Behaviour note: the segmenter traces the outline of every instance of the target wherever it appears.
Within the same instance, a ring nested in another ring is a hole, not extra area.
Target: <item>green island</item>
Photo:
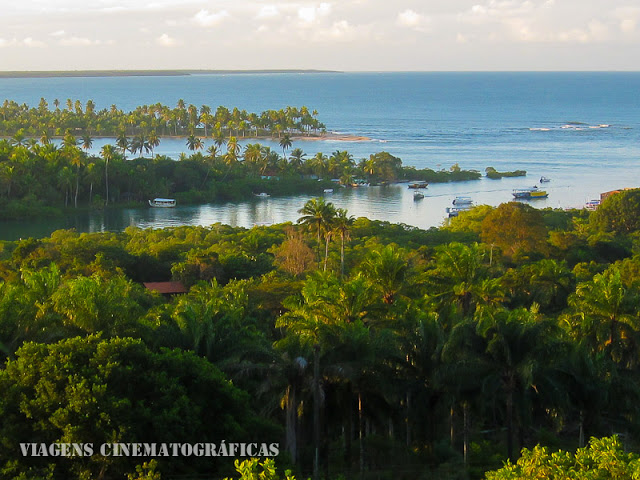
[[[446,226],[426,230],[357,217],[318,197],[300,205],[298,222],[248,229],[223,225],[92,233],[58,230],[49,237],[0,242],[0,414],[0,476],[10,480],[153,479],[237,478],[252,479],[573,479],[637,478],[640,472],[638,432],[640,428],[640,189],[621,191],[605,199],[596,211],[537,209],[515,201],[495,207],[478,206],[450,220]],[[43,454],[48,446],[60,443],[98,450],[99,445],[143,443],[208,443],[209,456],[72,455],[64,458]],[[264,453],[240,455],[238,445],[251,443]],[[40,455],[22,455],[22,448],[40,451]]]
[[[485,170],[487,178],[494,179],[500,179],[504,177],[511,177],[526,176],[527,171],[523,170],[517,170],[509,172],[501,172],[497,171],[494,167],[487,167]]]
[[[219,106],[215,112],[205,106],[198,108],[180,101],[174,109],[161,105],[142,106],[129,113],[115,107],[97,111],[91,100],[84,104],[68,99],[63,108],[57,100],[53,111],[43,98],[36,109],[6,100],[1,108],[0,135],[7,137],[0,140],[0,219],[19,219],[29,217],[59,215],[71,208],[104,208],[116,205],[142,205],[152,198],[175,198],[180,205],[246,199],[260,193],[272,195],[316,194],[337,184],[352,187],[363,183],[376,184],[415,180],[435,183],[480,179],[481,173],[462,169],[456,163],[448,170],[417,169],[402,165],[402,160],[386,152],[379,152],[357,161],[347,150],[338,150],[328,156],[320,152],[310,157],[300,148],[291,149],[294,136],[317,137],[324,135],[325,126],[317,120],[317,112],[306,107],[271,110],[257,114]],[[164,136],[182,137],[190,154],[182,153],[178,161],[154,152]],[[112,136],[114,143],[103,146],[99,155],[90,154],[95,135]],[[260,138],[277,138],[281,152],[259,143]],[[248,138],[254,140],[242,148],[239,141]],[[203,152],[207,137],[213,143]]]

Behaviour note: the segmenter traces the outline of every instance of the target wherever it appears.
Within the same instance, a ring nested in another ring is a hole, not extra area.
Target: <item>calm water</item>
[[[471,195],[477,203],[498,204],[511,199],[511,189],[535,184],[542,174],[551,178],[548,199],[535,201],[534,206],[559,207],[580,206],[603,191],[619,188],[640,186],[640,73],[350,73],[346,74],[203,75],[183,77],[0,79],[0,100],[5,98],[36,105],[42,96],[52,104],[54,99],[93,100],[99,108],[107,108],[114,103],[126,110],[141,105],[159,102],[174,106],[180,98],[188,104],[235,107],[257,112],[294,105],[317,109],[328,130],[372,137],[371,142],[309,141],[293,142],[310,156],[319,151],[328,154],[338,149],[350,151],[356,159],[384,150],[402,158],[404,164],[439,169],[458,163],[462,168],[484,170],[488,165],[500,170],[526,169],[530,174],[525,178],[482,181],[430,186],[423,201],[415,202],[407,186],[375,187],[335,191],[331,201],[355,215],[425,227],[441,224],[445,209],[456,195]],[[49,234],[53,229],[73,227],[83,231],[119,230],[129,225],[160,227],[168,225],[226,223],[250,227],[257,223],[296,221],[298,210],[309,197],[250,199],[245,203],[182,207],[171,210],[146,209],[127,210],[48,221],[0,222],[0,239]],[[187,148],[182,140],[163,140],[156,152],[176,157]],[[96,153],[107,140],[96,140],[94,146]],[[279,150],[277,142],[261,142]]]

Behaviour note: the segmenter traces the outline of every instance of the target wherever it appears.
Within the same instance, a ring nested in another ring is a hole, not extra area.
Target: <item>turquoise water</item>
[[[477,203],[499,204],[510,199],[511,189],[534,184],[542,174],[550,178],[548,199],[536,201],[535,206],[574,207],[615,188],[640,186],[640,73],[331,73],[319,74],[199,75],[180,77],[141,77],[0,79],[0,97],[36,105],[42,96],[52,104],[54,99],[93,100],[100,109],[114,104],[123,109],[159,102],[173,106],[182,98],[187,104],[234,107],[254,111],[304,105],[319,112],[319,118],[330,131],[367,136],[372,140],[359,142],[323,141],[298,141],[293,144],[312,156],[319,151],[329,154],[337,149],[350,151],[356,159],[384,150],[401,158],[404,164],[439,169],[458,163],[462,168],[484,170],[488,165],[500,170],[525,169],[529,177],[429,186],[425,200],[415,203],[405,186],[383,189],[374,188],[335,192],[333,202],[348,208],[352,214],[426,227],[442,223],[445,209],[456,195],[471,195]],[[216,221],[247,226],[260,222],[294,220],[305,197],[267,199],[258,204],[251,198],[245,203],[178,208],[170,213],[154,213],[146,209],[118,212],[119,218],[65,219],[65,223],[76,223],[79,229],[123,228],[130,224],[160,227],[173,222],[210,224]],[[187,148],[182,140],[163,140],[156,152],[176,157]],[[30,222],[0,224],[5,232],[37,227]],[[98,150],[107,140],[95,140],[94,149]],[[277,142],[263,142],[278,150]]]

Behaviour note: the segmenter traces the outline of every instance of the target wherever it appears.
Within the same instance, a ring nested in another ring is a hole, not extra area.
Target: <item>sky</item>
[[[0,70],[191,69],[323,69],[349,71],[435,71],[640,70],[640,0],[338,0],[334,1],[180,0],[0,0]]]

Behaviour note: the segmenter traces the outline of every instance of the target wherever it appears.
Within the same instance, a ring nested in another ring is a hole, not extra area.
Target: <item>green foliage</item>
[[[240,475],[237,480],[295,480],[295,476],[293,476],[290,470],[286,470],[282,478],[277,472],[274,460],[270,458],[268,458],[261,462],[257,457],[242,461],[236,460],[234,464],[237,471]],[[235,480],[229,477],[228,476],[225,480]]]
[[[55,464],[55,478],[93,478],[107,474],[112,477],[131,471],[136,458],[95,455],[87,457],[69,457],[62,460],[49,457],[20,457],[14,463],[20,442],[53,443],[90,443],[95,446],[116,442],[198,442],[204,439],[236,441],[246,441],[249,435],[261,435],[268,440],[269,430],[262,430],[248,404],[248,397],[229,382],[216,367],[190,353],[177,350],[150,351],[141,341],[123,338],[103,340],[97,335],[84,338],[74,338],[49,345],[30,343],[23,346],[0,373],[0,388],[3,392],[0,409],[3,413],[0,435],[4,447],[0,456],[0,466],[8,477],[31,467],[45,469]],[[197,471],[207,463],[211,469],[211,459],[174,457],[168,462],[160,460],[164,472],[187,473]]]
[[[501,172],[497,171],[494,167],[487,167],[485,170],[487,178],[494,179],[500,179],[504,177],[511,177],[526,176],[527,172],[523,170],[519,170],[508,172]]]
[[[533,480],[538,479],[561,480],[594,480],[617,479],[634,479],[640,477],[640,459],[637,455],[624,452],[620,441],[616,436],[605,438],[592,438],[587,447],[578,449],[575,453],[561,451],[550,453],[546,447],[536,446],[532,450],[523,449],[521,458],[514,464],[509,462],[501,469],[487,473],[485,479],[490,480]]]
[[[640,230],[640,189],[630,189],[610,195],[601,204],[596,211],[591,214],[590,221],[595,227],[603,231],[612,232],[618,234],[634,232]]]

